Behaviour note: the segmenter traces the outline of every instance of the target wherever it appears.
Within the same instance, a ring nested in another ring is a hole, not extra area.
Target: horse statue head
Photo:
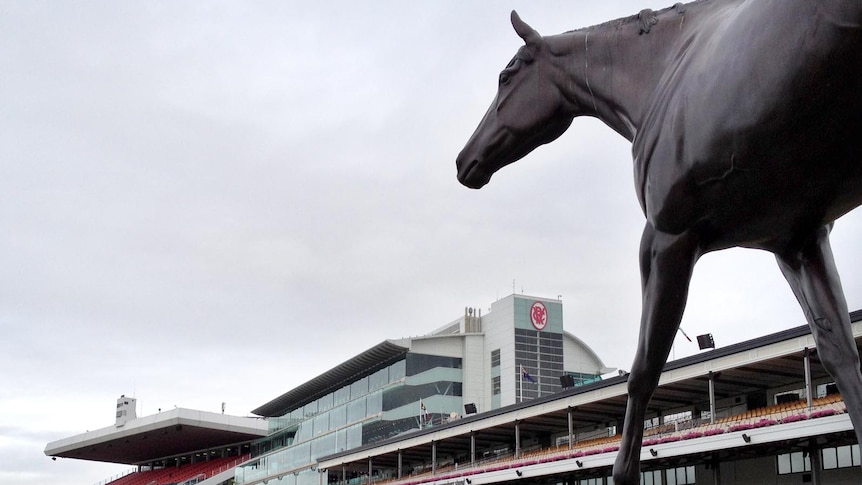
[[[538,146],[552,142],[568,129],[579,108],[575,100],[567,98],[560,86],[569,79],[550,43],[512,11],[511,22],[516,32],[525,42],[499,76],[497,94],[477,128],[457,158],[458,180],[467,187],[477,189],[486,185],[497,170],[522,158]]]

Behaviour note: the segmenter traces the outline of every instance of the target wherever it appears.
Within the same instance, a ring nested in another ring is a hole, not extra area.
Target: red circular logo
[[[547,309],[543,303],[537,301],[532,304],[530,311],[530,317],[532,325],[539,331],[543,330],[547,326],[548,320],[548,316]]]

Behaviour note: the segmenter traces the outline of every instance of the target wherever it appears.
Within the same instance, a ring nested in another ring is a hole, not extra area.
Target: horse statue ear
[[[516,32],[525,42],[529,46],[540,44],[541,36],[536,30],[531,27],[520,18],[516,11],[511,11],[511,22]]]

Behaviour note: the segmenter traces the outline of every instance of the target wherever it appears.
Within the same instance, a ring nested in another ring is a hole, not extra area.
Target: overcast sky
[[[45,443],[113,424],[116,397],[136,395],[144,415],[175,406],[218,412],[225,401],[228,413],[241,415],[383,340],[426,333],[459,317],[466,305],[484,309],[512,292],[563,299],[565,328],[587,342],[610,367],[629,369],[641,308],[636,253],[644,221],[634,194],[629,144],[595,119],[578,119],[562,138],[498,173],[486,189],[471,191],[456,182],[454,160],[495,94],[497,75],[521,44],[508,22],[513,7],[541,33],[552,34],[667,5],[638,0],[545,2],[222,2],[6,1],[0,5],[0,369],[0,482],[21,484],[91,485],[129,467],[46,458]],[[805,323],[770,254],[738,249],[707,255],[696,268],[683,328],[690,335],[712,332],[719,347]],[[832,240],[851,310],[862,308],[862,214],[858,209],[838,222]],[[678,357],[694,354],[697,346],[679,337],[673,353]]]

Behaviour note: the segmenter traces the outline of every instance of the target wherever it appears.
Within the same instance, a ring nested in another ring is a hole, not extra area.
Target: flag
[[[536,383],[536,381],[526,370],[522,365],[521,368],[522,376],[529,381],[533,383]]]

